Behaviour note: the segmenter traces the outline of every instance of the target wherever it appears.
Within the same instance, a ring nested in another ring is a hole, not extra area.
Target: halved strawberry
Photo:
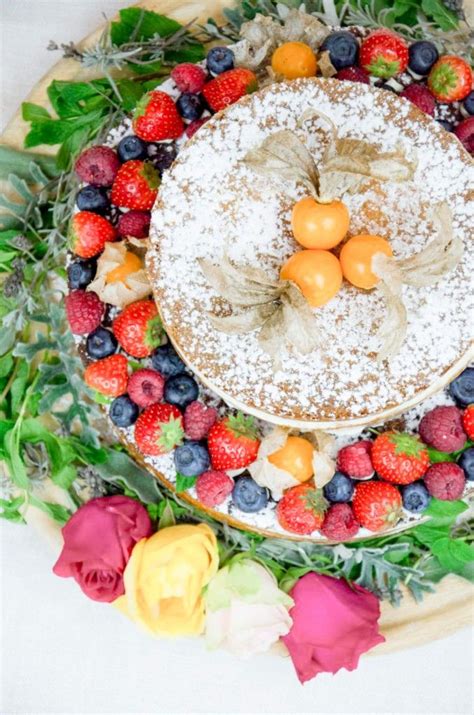
[[[184,435],[183,420],[181,413],[178,408],[172,405],[164,403],[155,403],[146,409],[139,417],[135,425],[135,438],[139,449],[143,454],[151,456],[158,456],[168,452],[178,445],[182,443]]]
[[[444,55],[434,64],[429,74],[427,83],[429,89],[435,98],[444,103],[449,103],[462,100],[471,92],[473,79],[472,71],[468,63],[460,57],[452,55]]]
[[[137,358],[148,357],[154,349],[160,345],[163,334],[163,327],[155,303],[150,300],[142,300],[129,305],[124,309],[114,321],[112,328],[114,334],[122,348],[130,355]]]
[[[125,393],[127,389],[128,377],[128,363],[126,357],[120,354],[116,354],[91,363],[86,369],[84,375],[85,382],[88,386],[104,395],[111,397],[116,397]]]
[[[116,176],[112,187],[111,200],[113,204],[119,207],[133,209],[143,211],[150,210],[153,206],[158,192],[158,188],[160,184],[160,178],[158,172],[150,162],[138,160],[130,160],[122,165]]]
[[[245,68],[236,68],[224,72],[219,75],[204,85],[202,93],[211,109],[215,111],[219,111],[234,103],[242,97],[255,91],[258,86],[257,78],[253,72]]]
[[[260,443],[254,421],[252,417],[237,413],[215,423],[211,428],[208,434],[208,445],[212,466],[214,470],[239,469],[245,467],[255,461]]]
[[[360,482],[356,486],[352,504],[354,514],[358,522],[364,527],[372,531],[379,531],[396,525],[400,518],[401,514],[402,501],[401,496],[397,488],[391,484],[377,481],[369,481],[367,482]]]
[[[135,134],[145,141],[150,142],[161,141],[180,137],[184,129],[184,125],[181,117],[172,98],[167,94],[159,90],[155,90],[144,95],[138,103],[133,116],[132,124]]]
[[[402,72],[407,68],[409,58],[408,47],[404,39],[393,32],[383,29],[379,29],[370,33],[366,39],[362,41],[359,57],[359,63],[366,71],[375,76],[388,79],[394,75]]]
[[[69,225],[69,244],[72,251],[77,255],[84,259],[91,258],[101,253],[107,241],[113,242],[117,237],[117,233],[115,229],[109,221],[103,217],[95,213],[87,211],[80,211],[73,216]]]

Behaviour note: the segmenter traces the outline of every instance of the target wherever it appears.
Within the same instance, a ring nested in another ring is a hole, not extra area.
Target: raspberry
[[[234,486],[233,480],[223,471],[212,470],[202,473],[198,478],[196,484],[196,490],[200,502],[206,506],[213,507],[222,503],[232,491]]]
[[[326,513],[324,521],[320,530],[323,535],[327,538],[336,541],[346,541],[355,535],[359,529],[359,525],[350,506],[347,504],[341,503],[332,505]]]
[[[399,96],[406,98],[421,110],[430,116],[434,117],[435,107],[435,100],[433,96],[424,85],[411,84],[402,91]]]
[[[353,66],[344,68],[338,72],[337,71],[336,78],[342,80],[357,82],[366,84],[370,84],[370,80],[369,75],[364,69],[357,67]]]
[[[97,328],[101,323],[105,308],[104,305],[95,292],[87,292],[83,290],[76,290],[70,292],[65,299],[65,306],[67,319],[69,323],[71,331],[76,334],[88,334]]]
[[[152,369],[144,368],[134,372],[129,379],[127,387],[127,391],[131,399],[140,407],[146,408],[153,404],[162,400],[165,380],[159,373]]]
[[[457,464],[450,462],[442,462],[431,465],[425,474],[424,481],[430,495],[441,500],[445,500],[449,501],[459,499],[463,494],[465,483],[465,477],[463,469]]]
[[[197,94],[201,91],[207,78],[207,73],[203,68],[195,64],[189,63],[183,63],[176,66],[171,73],[171,77],[175,83],[179,91],[182,92]]]
[[[448,453],[457,451],[463,447],[466,441],[466,435],[463,428],[462,419],[462,413],[460,409],[454,406],[439,406],[424,415],[419,425],[419,434],[423,442],[436,449]]]
[[[210,119],[210,117],[204,117],[193,121],[186,127],[185,131],[186,137],[191,138],[198,130],[198,129]]]
[[[186,435],[189,439],[198,440],[204,439],[208,435],[209,431],[217,419],[217,411],[213,408],[207,407],[198,401],[194,401],[187,406],[184,415],[184,426]]]
[[[474,440],[474,405],[470,405],[464,410],[463,417],[463,426],[466,433],[470,440]]]
[[[131,210],[121,215],[118,222],[117,229],[119,236],[124,237],[144,238],[148,237],[151,216],[149,211]]]
[[[474,155],[474,117],[469,117],[459,123],[457,127],[455,128],[454,133],[463,145],[466,150],[472,155]]]
[[[365,479],[369,478],[373,475],[374,471],[371,458],[372,442],[368,440],[363,440],[347,446],[340,450],[337,457],[337,466],[340,471],[349,476],[356,479]]]
[[[116,153],[113,149],[105,146],[93,146],[83,152],[76,161],[75,170],[79,178],[86,183],[103,187],[111,186],[120,166],[120,162]]]

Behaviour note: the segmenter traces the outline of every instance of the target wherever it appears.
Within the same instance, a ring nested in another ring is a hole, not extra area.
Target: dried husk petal
[[[258,147],[248,152],[243,161],[248,166],[261,175],[287,182],[290,181],[303,184],[307,191],[321,203],[329,203],[348,191],[352,193],[366,185],[368,180],[402,182],[412,180],[416,169],[416,161],[411,161],[405,157],[403,149],[399,146],[392,152],[382,152],[374,145],[359,139],[340,139],[333,121],[326,115],[314,109],[308,109],[299,117],[298,126],[302,127],[305,122],[314,119],[322,119],[328,126],[330,133],[330,140],[324,152],[321,164],[317,166],[311,153],[304,142],[294,131],[286,130],[278,131],[270,136]]]
[[[128,275],[125,281],[115,281],[111,283],[106,282],[107,275],[113,270],[123,265],[128,248],[126,240],[118,242],[107,242],[97,264],[96,276],[86,289],[96,293],[103,302],[122,308],[149,295],[152,290],[147,274],[144,268]],[[139,250],[133,250],[138,254],[144,252],[143,240]]]
[[[218,267],[204,258],[199,261],[201,269],[212,288],[232,306],[232,314],[221,316],[210,314],[210,319],[216,329],[229,334],[241,334],[261,328],[258,339],[263,350],[273,358],[275,370],[279,368],[282,345],[288,344],[302,354],[309,354],[319,345],[319,334],[312,310],[298,287],[291,281],[271,281],[262,269],[238,264],[232,264],[225,256]]]
[[[328,78],[335,76],[337,73],[337,71],[330,59],[330,55],[328,51],[324,51],[319,54],[318,59],[318,67],[323,77]]]
[[[382,293],[386,307],[386,314],[377,334],[381,347],[376,357],[379,362],[389,360],[398,353],[405,339],[408,325],[408,315],[402,299],[402,284],[418,287],[433,285],[456,267],[463,256],[463,244],[460,238],[454,236],[452,226],[452,215],[448,205],[444,202],[432,209],[432,220],[436,228],[437,234],[424,249],[409,258],[395,259],[381,253],[375,254],[372,260],[372,270],[380,279],[377,289]]]

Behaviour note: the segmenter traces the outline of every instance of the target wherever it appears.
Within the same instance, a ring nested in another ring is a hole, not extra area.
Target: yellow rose
[[[124,572],[125,595],[113,602],[120,610],[156,636],[199,635],[204,629],[204,602],[201,592],[218,570],[218,553],[215,535],[206,524],[198,525],[177,525],[162,529],[149,538],[143,539],[136,544]]]

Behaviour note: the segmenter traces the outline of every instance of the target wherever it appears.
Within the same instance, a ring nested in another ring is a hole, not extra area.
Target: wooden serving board
[[[445,636],[473,623],[472,588],[470,583],[456,576],[448,576],[437,586],[436,594],[427,594],[421,604],[416,604],[408,592],[400,607],[395,608],[382,601],[381,629],[387,641],[377,647],[370,653],[376,655],[416,646]],[[203,22],[209,18],[222,19],[222,9],[233,4],[233,0],[192,0],[184,5],[178,0],[145,0],[136,6],[166,14],[183,23],[195,20]],[[37,83],[26,99],[50,109],[46,89],[52,80],[77,80],[92,79],[101,75],[84,69],[72,59],[62,59]],[[62,541],[59,526],[37,509],[28,511],[28,521],[48,540],[55,551],[59,551]],[[0,138],[1,143],[17,149],[23,149],[23,141],[29,127],[22,119],[19,109],[9,123]],[[80,47],[91,45],[100,37],[103,26],[79,43]],[[64,497],[63,493],[53,485],[48,498],[52,501],[61,501]],[[55,154],[56,147],[43,146],[34,150],[47,154]],[[124,1],[124,8],[130,4]]]

